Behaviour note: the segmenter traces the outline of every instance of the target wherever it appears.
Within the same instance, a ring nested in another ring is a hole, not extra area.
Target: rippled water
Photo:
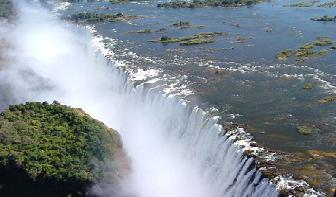
[[[246,8],[163,9],[156,8],[156,2],[129,3],[125,4],[111,4],[107,2],[73,3],[62,13],[66,15],[86,11],[90,12],[113,13],[121,12],[126,14],[143,15],[144,18],[126,22],[91,24],[104,39],[105,47],[113,50],[113,57],[121,62],[136,83],[146,82],[145,86],[159,86],[167,94],[173,94],[185,99],[191,103],[212,111],[216,115],[221,115],[223,123],[229,121],[245,124],[254,135],[258,143],[273,149],[297,153],[313,149],[325,151],[334,151],[336,147],[336,107],[335,103],[327,104],[319,104],[319,100],[328,95],[336,94],[336,51],[331,49],[326,57],[312,58],[298,65],[293,58],[285,62],[278,62],[275,57],[277,52],[287,48],[296,49],[308,42],[313,42],[317,36],[327,36],[336,40],[336,23],[312,22],[310,18],[325,15],[335,15],[335,8],[321,8],[317,7],[303,8],[293,8],[283,7],[291,1],[273,1]],[[168,44],[152,43],[147,41],[159,38],[164,35],[171,37],[177,37],[190,35],[202,32],[227,32],[229,36],[216,36],[216,43],[192,46],[179,46],[179,44]],[[195,25],[203,25],[204,29],[194,28],[180,29],[171,25],[179,21],[188,21]],[[314,128],[314,133],[306,136],[299,133],[296,128],[301,125],[308,125]],[[156,32],[145,34],[131,34],[127,32],[145,29],[157,30],[165,27],[165,32]],[[331,172],[335,172],[335,161],[331,159],[323,162],[324,167],[331,168]],[[314,87],[310,90],[303,89],[305,83],[311,83]],[[271,32],[265,31],[272,28]]]
[[[128,14],[142,15],[146,18],[122,23],[104,23],[95,25],[98,32],[104,36],[115,39],[115,43],[111,45],[118,59],[125,61],[132,72],[138,72],[138,68],[151,71],[140,73],[162,78],[166,77],[168,81],[176,81],[176,77],[181,81],[178,85],[186,84],[185,89],[190,89],[197,98],[197,104],[213,105],[229,114],[237,114],[233,120],[231,115],[226,118],[235,122],[246,123],[255,128],[258,132],[262,131],[266,134],[256,136],[262,138],[275,137],[275,142],[280,140],[275,136],[286,137],[288,143],[276,143],[269,141],[268,145],[278,148],[286,149],[311,147],[327,149],[335,148],[335,144],[324,145],[317,137],[321,137],[328,132],[321,124],[333,121],[335,113],[335,105],[319,105],[318,100],[329,93],[335,92],[336,69],[335,65],[336,51],[330,51],[326,57],[312,59],[296,66],[294,59],[284,63],[278,62],[275,58],[276,53],[287,48],[297,48],[319,36],[326,36],[335,39],[335,23],[328,23],[312,22],[310,18],[322,15],[332,14],[335,10],[323,8],[288,8],[277,2],[265,3],[249,8],[206,8],[201,10],[197,9],[156,9],[156,3],[145,3],[113,4],[101,2],[95,3],[80,3],[70,6],[66,13],[80,12],[85,11],[109,13],[121,12]],[[157,39],[164,35],[175,37],[190,35],[202,32],[228,32],[230,36],[216,36],[216,43],[203,45],[181,47],[177,44],[171,44],[165,45],[147,42],[148,40]],[[315,136],[301,137],[295,130],[297,124],[312,123],[322,130]],[[195,25],[205,25],[202,29],[196,28],[178,29],[171,25],[178,21],[188,21]],[[147,34],[131,34],[127,32],[145,29],[155,30],[166,27],[167,32],[159,32]],[[316,87],[309,91],[302,88],[305,82],[313,83]],[[238,36],[245,37],[246,41],[236,42]],[[266,32],[264,28],[271,28],[273,32]],[[110,9],[101,9],[103,5]],[[185,93],[190,94],[190,90]]]

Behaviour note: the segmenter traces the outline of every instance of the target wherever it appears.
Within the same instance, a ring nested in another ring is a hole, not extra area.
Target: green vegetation
[[[319,54],[317,55],[322,56],[326,56],[328,54],[328,50],[324,49],[323,49],[317,53]]]
[[[330,49],[335,50],[336,50],[336,46],[331,46]]]
[[[181,28],[187,28],[191,26],[191,23],[189,22],[180,21],[178,22],[173,24],[173,26]]]
[[[305,83],[303,87],[303,89],[308,90],[314,89],[312,88],[314,87],[313,84],[309,83]]]
[[[3,188],[0,192],[14,192],[9,190],[16,182],[20,186],[20,190],[25,190],[38,196],[39,192],[55,192],[55,196],[65,196],[65,194],[82,195],[85,193],[86,187],[102,178],[102,173],[105,162],[114,160],[118,151],[121,151],[121,144],[119,136],[117,132],[106,127],[103,123],[96,121],[79,109],[73,109],[55,102],[53,104],[33,102],[9,107],[9,109],[0,114],[0,184]],[[38,185],[34,188],[28,187],[35,184]]]
[[[281,61],[287,60],[293,53],[293,50],[289,49],[286,49],[280,52],[276,55],[277,59]]]
[[[328,96],[327,96],[319,100],[319,103],[324,104],[326,104],[331,103],[336,101],[336,95],[330,95]]]
[[[299,62],[305,59],[313,57],[322,57],[328,55],[329,50],[325,49],[322,49],[318,51],[315,50],[315,47],[319,47],[319,48],[328,46],[332,46],[329,48],[332,49],[333,40],[327,37],[321,36],[322,37],[317,37],[315,41],[307,43],[300,47],[299,47],[294,53],[292,49],[287,49],[278,53],[276,57],[277,57],[278,60],[283,60],[281,61],[287,60],[290,56],[295,55],[297,61]]]
[[[189,22],[184,21],[180,21],[178,22],[173,24],[174,27],[182,29],[189,28],[204,28],[204,26],[200,25],[194,25]]]
[[[304,48],[302,47],[300,48],[296,51],[295,56],[300,59],[301,58],[305,58],[310,57],[315,55],[316,53],[313,49],[309,48]]]
[[[144,30],[131,31],[127,33],[152,33],[152,30],[150,29],[142,29]]]
[[[261,2],[261,0],[194,0],[190,1],[182,0],[174,0],[172,1],[158,4],[157,6],[161,8],[193,8],[212,7],[234,7],[247,6],[255,4]]]
[[[298,132],[304,135],[308,135],[313,133],[314,129],[314,128],[308,125],[299,125],[301,126],[297,126],[297,128]]]
[[[180,43],[180,45],[188,45],[186,46],[192,45],[196,45],[200,44],[211,43],[215,42],[215,35],[220,35],[225,36],[228,34],[225,32],[204,32],[206,33],[201,33],[189,36],[184,37],[172,38],[171,38],[167,36],[163,36],[158,40],[150,40],[150,42],[172,43]]]
[[[332,21],[336,21],[336,16],[330,16],[324,15],[326,16],[319,17],[311,18],[311,20],[316,21],[328,22]]]
[[[149,29],[145,29],[133,31],[127,32],[130,34],[144,34],[156,32],[165,32],[166,30],[165,28],[161,28],[156,30]]]
[[[317,37],[316,41],[312,43],[316,46],[329,46],[333,44],[333,42],[330,38],[326,37]]]
[[[310,49],[314,49],[315,45],[314,43],[308,43],[300,47],[300,49],[304,49],[309,50]]]
[[[140,18],[139,16],[131,15],[124,15],[123,13],[111,14],[104,14],[90,13],[84,12],[82,13],[74,14],[68,19],[78,22],[87,22],[91,23],[106,22],[113,22],[126,21],[135,19]]]
[[[0,18],[8,18],[12,15],[13,15],[14,10],[13,5],[11,0],[0,0]]]
[[[212,43],[216,41],[212,38],[195,38],[197,39],[192,39],[180,42],[180,45],[185,45],[187,46],[192,45],[196,45],[201,44]]]

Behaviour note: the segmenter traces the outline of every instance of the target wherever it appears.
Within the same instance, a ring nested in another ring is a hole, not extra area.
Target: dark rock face
[[[89,184],[88,182],[72,181],[71,180],[65,181],[58,181],[54,179],[45,177],[37,177],[36,179],[32,179],[27,173],[24,168],[16,165],[16,164],[13,160],[9,165],[0,167],[0,183],[1,187],[0,192],[0,196],[34,196],[38,197],[49,196],[65,196],[69,195],[78,196],[85,196],[86,188]]]

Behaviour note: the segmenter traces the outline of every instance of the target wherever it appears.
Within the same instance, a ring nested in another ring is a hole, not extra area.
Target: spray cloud
[[[50,101],[57,100],[64,104],[83,109],[95,118],[102,121],[110,127],[117,129],[123,139],[125,149],[131,160],[132,172],[124,184],[125,191],[140,197],[165,197],[246,196],[272,196],[277,194],[273,187],[265,181],[260,181],[260,173],[255,170],[248,169],[252,160],[242,156],[227,138],[217,138],[220,130],[213,119],[205,119],[204,114],[200,109],[193,109],[173,97],[165,97],[152,90],[148,90],[142,86],[134,88],[127,80],[127,76],[97,53],[91,43],[92,37],[85,29],[74,25],[64,23],[36,3],[25,3],[20,1],[16,4],[20,14],[15,25],[1,25],[0,39],[5,39],[11,47],[6,51],[5,56],[9,63],[0,70],[1,103],[12,104],[29,101]],[[103,196],[111,196],[110,189],[111,185],[107,182],[100,184],[101,190],[99,194]]]

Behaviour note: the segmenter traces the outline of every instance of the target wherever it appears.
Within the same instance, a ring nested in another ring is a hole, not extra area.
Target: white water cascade
[[[124,190],[137,197],[206,197],[279,196],[275,187],[266,180],[261,178],[261,174],[251,164],[254,159],[249,159],[224,135],[221,127],[217,125],[215,119],[206,119],[203,111],[197,107],[193,108],[172,96],[163,96],[159,91],[141,86],[135,87],[127,80],[127,76],[96,51],[91,42],[92,38],[88,31],[80,27],[62,22],[42,8],[36,5],[29,5],[21,2],[18,6],[19,18],[14,25],[8,25],[0,24],[0,39],[8,41],[9,48],[5,55],[9,62],[6,67],[0,69],[0,101],[6,105],[30,101],[50,101],[57,100],[63,104],[81,108],[97,119],[118,130],[122,137],[126,151],[130,158],[132,171],[125,183]],[[105,196],[113,196],[109,191],[109,185],[105,183],[98,195]]]

